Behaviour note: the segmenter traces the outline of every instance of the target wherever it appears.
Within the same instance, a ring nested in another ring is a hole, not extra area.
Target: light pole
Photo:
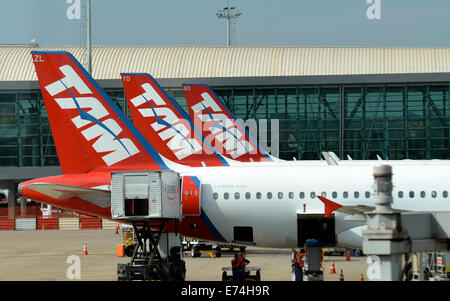
[[[235,46],[236,42],[236,38],[235,31],[232,30],[235,26],[235,19],[239,17],[242,13],[234,7],[230,7],[229,1],[228,0],[227,6],[221,10],[219,10],[216,14],[218,18],[222,18],[227,19],[227,46]]]
[[[87,49],[87,69],[88,73],[92,75],[92,63],[91,37],[91,0],[87,0],[87,41],[86,45]]]

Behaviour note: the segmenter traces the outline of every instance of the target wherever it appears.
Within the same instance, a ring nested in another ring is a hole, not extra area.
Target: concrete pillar
[[[22,197],[19,198],[20,210],[20,215],[22,216],[26,216],[27,214],[27,199],[26,199]]]
[[[7,195],[8,203],[8,215],[9,217],[13,217],[15,216],[15,212],[17,195],[17,185],[13,182],[15,181],[1,181],[0,184],[0,188],[7,189],[8,191]]]
[[[403,254],[393,254],[386,256],[380,255],[380,279],[370,279],[377,281],[402,281],[402,273],[403,269],[402,262],[402,258]]]

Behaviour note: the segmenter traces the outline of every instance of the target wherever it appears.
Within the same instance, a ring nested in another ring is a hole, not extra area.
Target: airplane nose
[[[18,195],[21,196],[22,196],[22,184],[24,183],[19,183],[18,186]]]

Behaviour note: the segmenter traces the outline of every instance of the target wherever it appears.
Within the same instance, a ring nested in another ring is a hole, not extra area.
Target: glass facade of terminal
[[[385,159],[449,159],[449,151],[450,85],[440,84],[417,85],[406,84],[402,85],[369,85],[303,86],[284,88],[222,88],[214,90],[224,100],[236,117],[242,119],[267,120],[269,131],[272,118],[279,121],[279,157],[283,159],[319,159],[322,151],[332,151],[344,158],[348,155],[355,159],[376,159],[378,155]],[[59,164],[40,90],[0,92],[0,166],[54,166]],[[122,88],[105,90],[117,104],[126,112],[126,102]],[[182,90],[168,90],[168,93],[178,100],[182,106],[186,107]]]

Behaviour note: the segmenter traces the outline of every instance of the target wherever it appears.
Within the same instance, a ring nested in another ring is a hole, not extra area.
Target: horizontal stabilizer
[[[333,213],[334,211],[338,211],[338,212],[350,215],[358,215],[366,213],[374,210],[375,206],[360,205],[356,205],[344,206],[334,202],[326,198],[321,196],[316,196],[324,203],[325,207],[325,215],[323,216],[327,217]]]
[[[338,164],[328,153],[323,151],[322,154],[322,155],[325,159],[328,165],[338,165]]]
[[[340,160],[340,158],[333,152],[328,152],[328,153],[334,161],[339,162]]]
[[[325,207],[325,215],[323,216],[327,217],[330,216],[333,212],[342,207],[342,205],[336,203],[321,196],[316,196],[324,203]]]
[[[61,200],[68,198],[77,197],[85,200],[93,204],[102,208],[106,208],[110,206],[111,200],[111,193],[109,187],[105,189],[99,188],[90,188],[57,184],[51,183],[34,183],[27,185],[27,187],[38,192],[49,196],[55,199]]]

